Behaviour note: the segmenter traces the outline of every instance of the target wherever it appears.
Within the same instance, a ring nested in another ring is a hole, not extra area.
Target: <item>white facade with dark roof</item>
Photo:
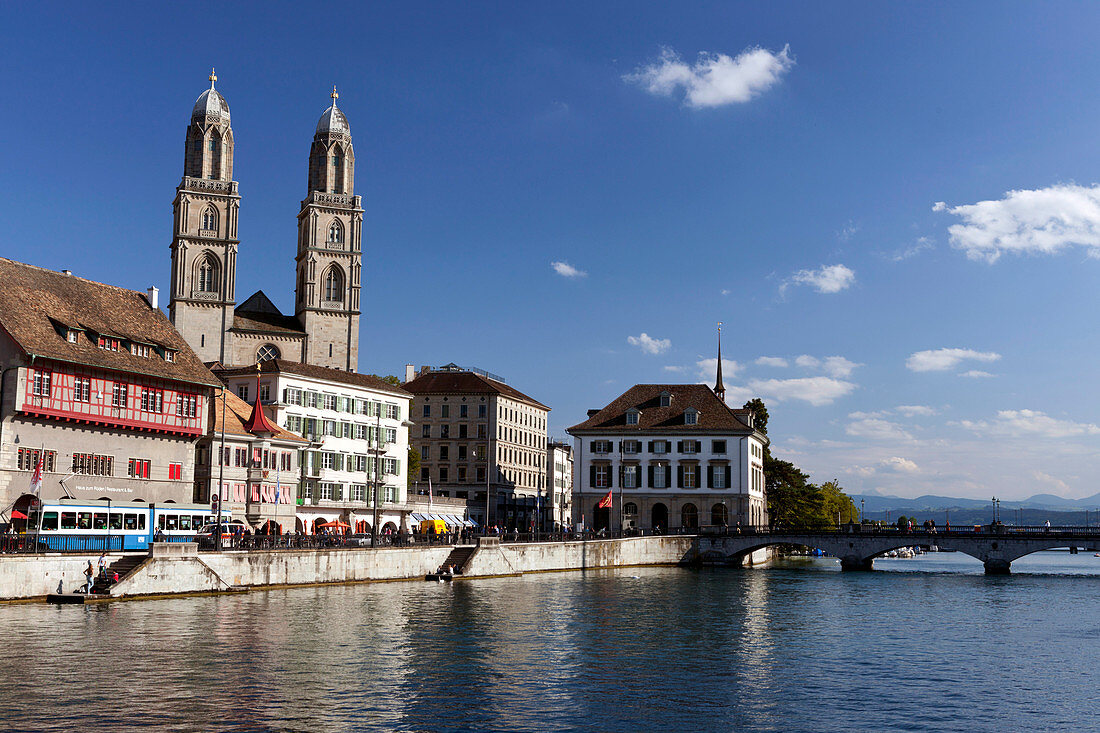
[[[704,385],[636,385],[604,408],[591,411],[587,420],[566,431],[575,437],[573,503],[573,522],[595,529],[604,527],[647,530],[691,530],[703,526],[732,527],[767,526],[766,498],[764,489],[763,454],[768,438],[752,426],[752,412],[728,408],[712,389]],[[597,506],[611,493],[611,509]]]

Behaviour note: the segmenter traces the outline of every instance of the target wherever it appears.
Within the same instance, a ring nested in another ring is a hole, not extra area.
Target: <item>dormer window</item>
[[[111,351],[118,351],[119,349],[120,343],[118,339],[105,336],[99,336],[98,343],[99,348]]]
[[[150,351],[150,347],[144,344],[132,343],[130,349],[132,355],[148,358]]]
[[[698,413],[695,409],[690,409],[685,412],[685,425],[696,425],[698,421]]]
[[[660,393],[660,407],[666,407],[670,406],[671,400],[671,394],[665,390]]]
[[[166,362],[175,362],[177,351],[169,349],[165,349],[164,354],[164,358]]]
[[[626,412],[626,424],[633,426],[638,425],[639,411],[635,409],[632,409]]]
[[[78,331],[72,329],[68,329],[66,334],[66,338],[69,343],[77,343],[78,339]]]

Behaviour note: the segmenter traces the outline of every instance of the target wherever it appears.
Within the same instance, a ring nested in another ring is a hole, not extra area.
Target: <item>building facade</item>
[[[701,526],[767,526],[767,516],[762,455],[769,438],[754,428],[752,411],[729,408],[714,390],[704,385],[677,385],[637,384],[604,408],[591,411],[587,420],[567,430],[575,439],[574,521],[591,528],[662,530],[695,529]]]
[[[410,394],[376,377],[279,359],[262,362],[258,379],[256,366],[218,371],[230,391],[246,402],[260,400],[278,426],[309,441],[299,461],[296,531],[311,532],[320,524],[332,522],[346,523],[352,531],[369,532],[375,525],[375,510],[377,506],[378,526],[395,532],[408,525],[407,488]]]
[[[41,499],[65,498],[190,503],[194,476],[195,445],[208,429],[208,404],[217,382],[157,307],[156,288],[144,294],[0,258],[0,404],[0,508],[25,512],[34,491],[30,482],[40,459],[42,464]]]
[[[412,418],[416,424],[411,441],[420,453],[421,467],[417,490],[431,482],[435,495],[466,500],[469,517],[479,524],[498,525],[512,529],[528,530],[538,523],[538,515],[546,516],[547,417],[550,409],[491,374],[450,364],[437,368],[423,367],[417,375],[408,367],[404,389],[413,395]]]
[[[218,488],[221,484],[220,501],[223,509],[231,511],[234,518],[242,519],[257,530],[277,534],[295,530],[296,506],[300,474],[298,466],[303,447],[310,441],[279,427],[269,418],[259,400],[250,405],[225,388],[219,388],[211,402],[210,419],[213,429],[199,442],[196,457],[194,501],[204,503],[219,495]]]
[[[184,170],[173,204],[173,229],[169,310],[171,321],[204,362],[234,367],[277,358],[347,371],[358,369],[359,303],[362,251],[362,199],[353,193],[355,159],[348,119],[336,105],[337,92],[318,122],[308,160],[307,191],[298,215],[298,241],[295,259],[295,315],[283,315],[262,290],[237,305],[235,287],[239,242],[237,230],[241,198],[234,176],[234,139],[228,102],[215,88],[216,75],[210,74],[210,87],[197,98],[185,136]]]
[[[571,520],[574,466],[572,445],[565,441],[552,441],[548,443],[547,456],[547,525],[557,530],[569,527]]]

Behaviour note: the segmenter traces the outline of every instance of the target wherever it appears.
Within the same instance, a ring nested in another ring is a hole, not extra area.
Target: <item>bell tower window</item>
[[[217,267],[210,257],[205,257],[200,264],[198,270],[198,292],[211,293],[216,292],[217,286]]]
[[[336,243],[342,243],[343,239],[343,234],[342,227],[338,221],[333,221],[329,230],[329,242]]]
[[[207,230],[215,230],[217,227],[217,213],[212,207],[208,207],[203,211],[202,218],[202,229]]]
[[[332,267],[327,271],[324,280],[325,301],[342,301],[344,287],[342,274],[336,267]]]

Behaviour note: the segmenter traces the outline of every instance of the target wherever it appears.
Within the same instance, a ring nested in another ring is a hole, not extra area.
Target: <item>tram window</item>
[[[146,515],[140,513],[137,518],[138,520],[138,530],[146,530]]]
[[[158,518],[158,528],[162,530],[165,529],[166,523],[166,519],[165,515],[161,514]]]
[[[191,530],[191,517],[188,515],[181,515],[179,518],[179,530]]]
[[[111,530],[123,530],[123,514],[112,512],[110,515],[109,523]]]
[[[107,514],[104,512],[96,512],[93,516],[93,529],[100,530],[107,529]]]
[[[166,525],[165,527],[166,531],[173,531],[177,529],[178,523],[178,515],[166,515]]]
[[[91,512],[78,512],[78,529],[91,529],[92,514]]]
[[[133,514],[124,514],[124,528],[127,530],[135,530],[137,527],[137,515]]]
[[[75,529],[77,525],[76,512],[61,512],[61,518],[60,529]]]
[[[204,525],[204,519],[202,516],[196,515],[192,517],[192,525],[193,529],[198,530]]]
[[[54,531],[58,529],[58,512],[50,512],[48,511],[43,514],[42,530],[47,530]]]

